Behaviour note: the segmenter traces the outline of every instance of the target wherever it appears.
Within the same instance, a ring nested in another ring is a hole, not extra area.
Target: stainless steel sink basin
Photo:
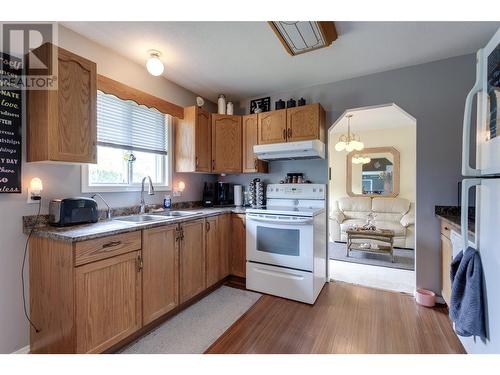
[[[184,211],[167,211],[165,212],[155,213],[155,215],[166,217],[179,217],[195,215],[199,213],[200,212]]]
[[[127,216],[114,218],[115,221],[129,222],[136,223],[141,223],[145,222],[158,221],[165,220],[165,217],[163,217],[155,215],[130,215],[132,216]]]

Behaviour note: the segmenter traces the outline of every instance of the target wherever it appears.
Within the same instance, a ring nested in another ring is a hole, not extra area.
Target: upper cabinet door
[[[175,129],[175,164],[177,172],[211,172],[211,131],[210,114],[197,106],[193,106],[184,108],[184,119],[178,119]]]
[[[58,58],[58,123],[54,130],[58,130],[56,140],[50,149],[53,160],[96,163],[96,148],[97,136],[96,113],[96,91],[97,87],[96,64],[88,60],[62,49],[59,49]]]
[[[258,144],[282,143],[286,141],[286,128],[287,114],[286,109],[282,109],[258,114]]]
[[[324,136],[325,132],[324,128],[325,116],[325,112],[319,103],[311,104],[287,109],[287,139],[289,142],[298,141],[318,139],[324,142]]]
[[[258,114],[253,114],[251,115],[247,115],[242,117],[243,138],[243,173],[253,173],[257,172],[262,173],[268,173],[268,163],[261,160],[258,160],[256,156],[253,151],[253,146],[258,144]]]
[[[207,112],[199,108],[196,108],[196,144],[195,167],[196,172],[211,172],[211,131],[210,114]]]
[[[97,132],[96,117],[97,83],[96,64],[84,58],[49,43],[47,43],[32,52],[46,65],[51,68],[53,73],[57,74],[57,90],[28,90],[28,140],[27,157],[28,161],[57,161],[81,163],[97,163]],[[53,66],[53,55],[57,53],[57,67]]]
[[[241,116],[226,115],[212,114],[212,171],[216,173],[241,173],[242,169],[242,129]]]

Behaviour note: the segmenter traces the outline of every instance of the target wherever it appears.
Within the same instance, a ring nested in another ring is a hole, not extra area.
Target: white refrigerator
[[[468,353],[500,353],[500,128],[498,124],[500,120],[500,113],[497,108],[500,103],[500,28],[487,45],[477,52],[476,79],[474,86],[466,98],[463,127],[462,172],[463,176],[461,198],[461,229],[462,237],[461,246],[454,247],[454,255],[471,243],[480,253],[483,269],[487,340],[483,341],[479,339],[459,337]],[[468,221],[469,193],[472,187],[476,188],[475,221],[475,235],[472,239],[467,235]],[[471,127],[476,127],[476,161],[475,166],[471,166],[470,156],[471,152]],[[477,118],[472,120],[472,111],[474,100],[476,104]]]

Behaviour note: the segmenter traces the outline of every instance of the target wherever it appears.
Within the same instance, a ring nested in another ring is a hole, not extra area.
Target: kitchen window
[[[115,96],[98,91],[97,96],[97,164],[90,164],[82,167],[82,192],[107,192],[136,191],[140,190],[142,178],[149,175],[158,191],[170,190],[171,170],[170,140],[171,116],[162,113],[155,109],[140,105],[133,101],[121,99]]]

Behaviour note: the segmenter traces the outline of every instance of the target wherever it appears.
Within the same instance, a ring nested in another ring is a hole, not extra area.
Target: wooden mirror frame
[[[396,148],[392,147],[377,147],[375,148],[366,148],[360,151],[353,151],[347,154],[346,177],[346,192],[348,196],[353,197],[395,197],[399,195],[400,185],[400,153]],[[354,194],[352,191],[352,159],[354,155],[363,154],[373,154],[376,153],[388,153],[392,154],[394,160],[393,163],[393,193],[385,195],[373,194]]]

